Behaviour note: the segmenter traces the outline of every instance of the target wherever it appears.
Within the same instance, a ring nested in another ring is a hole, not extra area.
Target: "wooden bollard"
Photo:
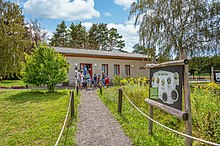
[[[153,131],[153,120],[152,122],[149,118],[148,123],[148,134],[152,135]],[[154,106],[150,105],[149,113],[149,117],[153,119],[153,107]]]
[[[77,84],[76,89],[77,96],[79,93],[79,86]]]
[[[75,116],[74,115],[74,91],[72,91],[70,92],[71,100],[71,117]]]
[[[100,88],[100,94],[104,93],[102,91],[102,85]]]
[[[119,89],[118,103],[118,113],[121,114],[122,106],[122,89]]]

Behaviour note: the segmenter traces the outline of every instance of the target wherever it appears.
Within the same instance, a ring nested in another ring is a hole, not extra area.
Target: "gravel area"
[[[77,126],[77,145],[80,146],[130,146],[132,145],[130,139],[126,136],[121,128],[121,126],[111,114],[107,107],[105,106],[99,98],[96,90],[93,90],[89,91],[84,91],[80,92],[82,93],[80,104],[78,111],[79,115],[79,120]]]

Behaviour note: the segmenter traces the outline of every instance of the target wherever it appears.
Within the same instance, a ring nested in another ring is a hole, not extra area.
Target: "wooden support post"
[[[100,88],[100,94],[104,93],[102,91],[102,85]]]
[[[70,92],[71,100],[71,117],[75,116],[74,115],[74,91],[72,91]]]
[[[187,114],[188,112],[188,120],[185,121],[185,134],[190,135],[192,135],[192,121],[191,108],[190,93],[190,87],[189,80],[188,69],[189,67],[187,63],[184,68],[184,104],[185,102],[184,107],[184,109]],[[188,146],[192,146],[192,139],[188,138],[185,138],[185,145]]]
[[[153,133],[153,123],[149,118],[148,123],[148,134],[152,135]],[[149,117],[153,119],[153,107],[154,106],[150,105],[149,113]]]
[[[79,92],[79,86],[77,84],[76,89],[76,93],[78,96]]]
[[[212,65],[211,70],[211,82],[215,81],[214,80],[214,67]]]
[[[118,103],[118,113],[121,114],[122,106],[122,89],[119,89]]]

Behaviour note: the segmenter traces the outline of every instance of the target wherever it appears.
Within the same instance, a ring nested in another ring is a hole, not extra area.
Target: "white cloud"
[[[87,31],[89,30],[93,23],[91,22],[82,22],[84,23],[80,23],[84,26],[85,26]]]
[[[116,28],[118,30],[119,34],[123,36],[123,38],[125,41],[125,46],[124,50],[131,52],[132,52],[134,44],[138,43],[139,41],[139,37],[137,31],[138,33],[139,26],[134,27],[134,25],[133,25],[135,20],[134,17],[132,18],[124,23],[125,24],[115,24],[113,23],[107,24],[107,26],[109,29],[112,28]],[[86,27],[87,31],[91,27],[93,23],[91,22],[85,22],[81,24]]]
[[[39,17],[54,19],[73,20],[81,20],[90,19],[94,17],[99,17],[100,15],[100,13],[96,10],[94,8],[94,0],[86,0],[88,1],[82,0],[76,0],[72,1],[66,0],[27,0],[29,1],[25,2],[24,7],[25,11],[34,16]]]
[[[124,7],[124,9],[126,9],[130,8],[130,5],[133,4],[131,3],[135,1],[133,0],[114,0],[114,4],[115,2],[116,4]]]
[[[123,38],[125,41],[125,46],[124,50],[131,52],[133,49],[134,44],[138,43],[139,41],[139,37],[137,33],[138,29],[136,26],[136,29],[133,25],[129,24],[118,24],[110,23],[109,25],[108,23],[108,28],[116,28],[118,30],[119,34],[123,36]]]
[[[111,13],[107,12],[105,12],[102,14],[106,17],[112,16],[111,15]]]

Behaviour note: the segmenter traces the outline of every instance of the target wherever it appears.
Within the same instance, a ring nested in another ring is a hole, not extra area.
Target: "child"
[[[105,78],[105,83],[106,87],[109,87],[109,77],[107,75]]]

